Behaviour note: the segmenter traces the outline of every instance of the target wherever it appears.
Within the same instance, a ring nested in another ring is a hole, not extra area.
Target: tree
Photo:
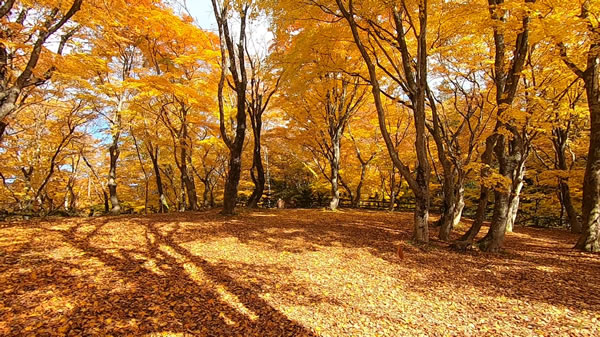
[[[224,196],[223,215],[233,215],[237,200],[238,188],[242,166],[241,158],[246,132],[246,93],[248,82],[246,67],[245,51],[246,45],[246,26],[251,2],[243,2],[239,3],[226,0],[220,3],[216,0],[211,0],[218,27],[221,44],[221,75],[218,87],[218,99],[220,122],[220,129],[222,138],[229,150],[230,154]],[[233,137],[228,134],[225,125],[225,115],[224,92],[226,82],[231,85],[236,95],[235,131]],[[240,24],[237,46],[233,43],[235,38],[230,29],[230,16],[234,9],[239,16]]]
[[[248,114],[250,118],[254,141],[252,167],[250,170],[251,178],[254,184],[254,189],[248,200],[248,208],[257,208],[260,200],[264,192],[265,182],[265,172],[262,160],[261,140],[263,125],[263,115],[269,106],[273,96],[278,90],[281,78],[281,74],[274,79],[268,77],[274,75],[269,73],[265,60],[259,58],[253,59],[249,55],[248,57],[251,70],[250,83],[250,89],[248,94],[247,103]]]
[[[404,25],[406,20],[412,21],[412,13],[408,11],[409,7],[404,0],[401,6],[394,6],[385,10],[390,12],[391,22],[386,23],[391,30],[369,17],[363,18],[357,13],[352,1],[345,5],[342,0],[336,0],[337,8],[350,27],[354,41],[367,67],[374,100],[379,120],[380,130],[394,164],[411,187],[416,199],[416,208],[414,214],[414,228],[413,239],[418,242],[429,242],[428,224],[430,201],[429,185],[430,171],[425,134],[425,105],[427,85],[427,26],[428,12],[427,1],[423,0],[419,1],[415,12],[418,17],[419,30],[413,30],[417,46],[415,63],[409,48],[408,38]],[[416,132],[415,148],[417,156],[416,174],[413,176],[409,167],[401,161],[386,127],[383,97],[384,93],[378,73],[377,68],[382,71],[403,90],[410,100],[410,107],[413,111],[414,125]],[[391,68],[387,68],[379,59],[376,52],[369,51],[359,31],[360,27],[367,27],[367,39],[373,39],[373,49],[379,48]],[[389,57],[388,51],[393,52],[398,52],[400,61],[396,63],[396,58]],[[398,76],[392,75],[402,68],[402,75]],[[336,13],[332,10],[324,7],[328,13]],[[357,20],[364,20],[364,25],[359,25]]]
[[[581,236],[575,247],[585,251],[600,252],[600,83],[600,42],[600,29],[597,22],[594,18],[598,12],[596,7],[592,5],[591,1],[584,0],[577,16],[572,12],[566,15],[569,19],[582,22],[586,28],[582,31],[589,37],[584,40],[588,51],[582,55],[585,62],[584,68],[577,64],[569,54],[567,42],[557,36],[557,49],[565,65],[579,78],[584,82],[590,118],[590,138],[586,169],[583,186],[582,224],[583,230]],[[566,14],[561,12],[563,16]]]
[[[512,18],[522,25],[514,41],[515,46],[511,53],[507,46],[508,40],[505,27],[509,25],[509,10],[503,6],[504,0],[489,0],[488,4],[493,30],[494,56],[493,81],[496,95],[496,113],[497,117],[494,131],[486,140],[486,146],[481,158],[483,166],[481,171],[484,178],[501,178],[491,181],[494,187],[494,210],[489,231],[483,239],[478,242],[481,249],[487,251],[496,251],[501,248],[509,220],[511,207],[511,197],[517,197],[518,193],[517,189],[521,184],[524,172],[524,164],[528,156],[527,141],[510,115],[511,109],[516,96],[527,56],[529,52],[529,45],[530,17],[527,8],[514,7]],[[484,221],[488,197],[491,189],[488,183],[481,186],[481,193],[475,221],[465,236],[468,240],[474,238]],[[492,176],[490,166],[494,157],[498,160],[498,176]],[[532,3],[536,1],[528,0],[525,3]]]
[[[42,2],[40,6],[33,9],[36,19],[26,20],[28,15],[30,15],[28,5],[16,0],[5,0],[0,8],[0,19],[3,27],[0,31],[0,38],[13,42],[13,46],[9,46],[0,41],[0,142],[8,123],[8,117],[18,109],[23,92],[28,88],[41,85],[50,78],[55,70],[52,66],[42,72],[37,67],[44,51],[44,47],[49,38],[65,26],[80,9],[83,0],[74,0],[70,7],[63,7],[52,2]],[[58,48],[58,54],[62,54],[63,49],[67,41],[74,33],[76,28],[71,27],[61,38]],[[21,63],[21,55],[25,55],[25,60]],[[20,31],[15,31],[14,27],[21,27]],[[28,22],[33,22],[34,26],[28,26]]]

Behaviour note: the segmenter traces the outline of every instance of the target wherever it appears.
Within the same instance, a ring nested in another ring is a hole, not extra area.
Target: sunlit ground
[[[571,251],[574,236],[563,231],[535,229],[519,229],[507,238],[507,252],[497,255],[452,252],[438,241],[424,249],[406,243],[411,231],[411,215],[376,212],[301,210],[243,212],[238,217],[226,218],[213,211],[204,213],[102,218],[0,224],[0,335],[37,336],[51,335],[232,336],[431,336],[460,335],[571,336],[600,335],[600,257]],[[400,241],[404,244],[405,258],[401,261],[395,253]]]

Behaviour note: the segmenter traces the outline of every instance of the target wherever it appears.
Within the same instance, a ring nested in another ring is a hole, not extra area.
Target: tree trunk
[[[576,246],[578,249],[590,252],[600,252],[600,82],[599,84],[600,66],[597,61],[600,56],[600,45],[593,45],[588,56],[588,70],[584,73],[584,78],[590,114],[590,142],[583,188],[582,222],[583,230],[582,234]]]
[[[406,79],[405,84],[412,89],[411,100],[413,107],[416,137],[415,145],[417,157],[416,178],[412,174],[409,168],[400,160],[398,153],[387,129],[385,111],[381,97],[381,88],[376,65],[364,44],[360,35],[358,25],[355,20],[354,11],[352,7],[352,1],[348,3],[349,9],[346,8],[342,0],[336,0],[336,4],[348,23],[352,33],[354,41],[367,67],[375,106],[377,111],[379,127],[392,161],[407,181],[416,198],[414,229],[413,237],[417,242],[428,243],[429,183],[430,170],[425,137],[425,92],[427,88],[427,51],[428,45],[426,40],[427,24],[427,1],[419,1],[419,21],[420,31],[418,35],[417,61],[416,68],[413,63],[415,59],[410,53],[407,46],[402,13],[398,8],[393,8],[393,14],[398,43],[397,47],[402,57],[402,66],[404,70]]]
[[[186,192],[184,180],[184,175],[183,171],[180,171],[180,181],[178,194],[179,194],[178,202],[178,206],[179,212],[185,212],[185,211],[187,207],[186,196]]]
[[[360,207],[361,197],[362,188],[366,174],[366,171],[367,165],[363,164],[361,164],[361,173],[359,182],[356,188],[356,191],[355,196],[353,200],[352,205],[355,209]]]
[[[331,196],[330,209],[334,210],[338,209],[340,196],[339,191],[339,177],[340,155],[340,136],[338,131],[332,138],[332,157],[330,158],[331,176],[330,174],[331,184]]]
[[[4,133],[8,125],[5,122],[1,121],[0,122],[0,146],[2,141]]]
[[[241,172],[241,157],[242,149],[235,148],[231,150],[228,169],[228,174],[226,180],[224,192],[224,203],[223,212],[221,212],[225,215],[233,215],[237,201],[238,188]]]
[[[258,204],[262,197],[264,192],[264,188],[266,181],[264,169],[262,162],[261,153],[259,148],[258,151],[254,153],[253,162],[254,169],[256,173],[252,172],[253,181],[255,185],[252,193],[248,202],[248,208],[258,208]]]
[[[261,142],[262,119],[260,113],[255,116],[251,114],[254,139],[253,162],[251,170],[251,177],[254,184],[254,189],[248,201],[247,207],[252,208],[258,208],[258,204],[263,195],[266,180],[264,168],[262,161]]]
[[[184,209],[194,211],[198,210],[197,194],[193,176],[190,171],[191,161],[191,141],[188,134],[187,115],[187,109],[182,106],[181,112],[183,117],[182,121],[180,139],[180,156],[181,184],[184,186],[187,193],[187,205]]]
[[[571,232],[580,234],[582,231],[582,226],[577,213],[573,205],[570,193],[569,180],[564,178],[559,178],[559,197],[562,207],[561,213],[566,210]],[[569,170],[565,153],[567,146],[568,136],[569,132],[568,129],[558,127],[553,130],[553,143],[557,159],[556,164],[556,168],[563,171]],[[562,223],[562,216],[561,221]]]
[[[490,228],[485,237],[478,242],[480,249],[484,251],[493,252],[499,251],[502,246],[504,239],[506,230],[507,218],[509,206],[509,193],[506,191],[500,191],[496,190],[494,193],[495,198],[494,205],[494,211]]]
[[[414,226],[413,238],[416,242],[425,243],[429,241],[428,221],[429,213],[429,200],[428,196],[418,195],[420,196],[415,196]]]
[[[499,172],[502,176],[510,181],[510,186],[500,186],[495,189],[494,211],[489,231],[483,239],[479,241],[480,248],[485,251],[498,251],[503,244],[507,223],[511,191],[516,177],[515,170],[520,162],[525,160],[525,144],[518,129],[509,121],[503,121],[504,113],[512,105],[518,89],[523,69],[529,50],[529,30],[530,18],[526,14],[522,19],[522,30],[517,34],[515,47],[511,61],[507,60],[505,30],[500,28],[506,23],[507,16],[501,7],[503,0],[488,0],[491,20],[498,24],[494,26],[493,32],[495,52],[494,67],[494,85],[496,89],[497,119],[493,135],[487,138],[496,139],[492,150],[498,162]],[[491,144],[486,141],[486,154],[490,148]],[[510,132],[510,139],[505,135],[504,131]],[[506,67],[510,61],[510,68]]]
[[[109,148],[110,160],[108,186],[111,205],[111,209],[110,212],[114,214],[118,214],[121,212],[121,208],[117,193],[117,163],[120,153],[119,146],[118,142],[119,142],[120,133],[118,132],[113,136],[113,140],[111,145]]]
[[[204,207],[206,207],[210,206],[210,202],[209,198],[210,190],[209,184],[205,181],[203,181],[204,186],[203,197],[203,203]]]
[[[448,173],[444,167],[444,175],[443,173],[444,180],[442,188],[443,188],[443,192],[444,200],[443,205],[444,209],[440,221],[441,224],[439,234],[439,239],[443,241],[450,241],[450,234],[453,228],[454,224],[454,218],[456,207],[455,198],[456,188],[454,184],[454,176],[453,171],[449,172]]]
[[[520,195],[524,184],[525,166],[524,160],[518,166],[516,172],[516,176],[513,180],[512,188],[509,201],[509,208],[508,212],[507,219],[506,231],[510,233],[514,231],[514,226],[518,212],[520,200]]]
[[[460,223],[465,205],[464,194],[464,178],[461,173],[461,175],[455,189],[455,204],[453,217],[452,222],[452,226],[455,227]]]
[[[215,204],[214,191],[214,185],[210,185],[210,196],[209,194],[210,202],[210,207],[213,208],[217,205]]]
[[[157,188],[157,190],[159,197],[159,213],[166,213],[169,209],[168,203],[165,196],[160,169],[158,161],[159,150],[157,146],[153,151],[152,148],[148,148],[148,152],[150,155],[153,166]]]
[[[185,186],[185,190],[187,194],[187,203],[186,210],[190,210],[194,211],[198,210],[197,194],[196,192],[195,183],[192,175],[190,173],[187,164],[183,169],[182,182]]]
[[[573,204],[570,193],[570,188],[568,182],[562,181],[559,184],[559,192],[561,197],[560,199],[564,209],[567,213],[569,224],[571,228],[571,232],[580,234],[582,232],[582,228],[581,223],[578,218],[578,215]]]
[[[490,192],[490,188],[488,187],[482,182],[480,188],[480,194],[478,206],[473,224],[469,229],[458,241],[463,242],[467,244],[471,244],[476,236],[478,235],[486,218],[487,208]],[[486,147],[484,152],[481,157],[482,164],[485,165],[481,172],[482,179],[486,179],[491,173],[490,168],[493,158],[493,152],[496,141],[497,135],[493,134],[486,139]]]
[[[234,39],[229,30],[228,7],[220,9],[217,1],[213,0],[212,4],[219,29],[219,35],[221,43],[221,71],[217,94],[219,106],[219,127],[221,135],[230,152],[227,174],[224,191],[224,202],[222,215],[233,215],[236,206],[238,195],[238,189],[242,166],[242,154],[246,131],[246,99],[248,79],[246,69],[246,23],[249,6],[245,5],[239,7],[240,21],[238,43],[234,43]],[[227,67],[231,76],[232,83],[236,93],[235,135],[232,140],[228,135],[225,124],[224,91]]]
[[[512,186],[507,187],[503,186],[497,187],[494,191],[494,210],[489,230],[485,237],[478,242],[480,249],[484,251],[493,252],[499,251],[503,243],[506,231]],[[515,168],[514,161],[514,157],[506,153],[506,139],[504,135],[500,134],[497,140],[494,151],[499,163],[499,173],[504,177],[512,180]]]

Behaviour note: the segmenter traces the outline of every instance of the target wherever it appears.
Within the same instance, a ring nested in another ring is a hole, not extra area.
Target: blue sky
[[[216,30],[216,24],[212,7],[211,0],[187,0],[187,6],[189,10],[192,15],[197,21],[201,28],[209,30]]]
[[[216,19],[215,21],[211,0],[177,0],[181,3],[185,2],[190,13],[196,20],[198,25],[202,28],[217,33]],[[266,51],[274,36],[268,30],[268,24],[265,18],[261,18],[249,25],[248,30],[248,35],[250,40],[249,47],[250,52],[254,52],[265,57]]]

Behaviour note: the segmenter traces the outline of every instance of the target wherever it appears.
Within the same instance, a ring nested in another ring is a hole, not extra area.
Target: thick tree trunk
[[[0,145],[1,145],[4,133],[8,125],[6,125],[8,124],[0,120]]]
[[[492,252],[496,252],[501,249],[504,239],[506,230],[507,218],[509,206],[509,193],[506,191],[500,191],[496,190],[494,193],[495,198],[493,215],[489,230],[485,237],[478,242],[480,249],[484,251]]]
[[[583,230],[582,234],[576,246],[578,249],[591,252],[600,252],[600,82],[600,71],[598,61],[600,54],[600,45],[595,45],[590,52],[591,56],[588,57],[588,69],[584,76],[590,114],[590,142],[583,188],[582,222]]]
[[[183,168],[182,175],[182,184],[184,184],[187,197],[187,201],[186,210],[190,210],[194,211],[198,210],[197,194],[196,193],[195,183],[192,175],[190,173],[187,165]]]
[[[501,249],[505,236],[509,213],[512,185],[507,187],[503,186],[497,187],[494,192],[494,210],[489,230],[485,237],[477,243],[482,251],[496,252]],[[506,139],[504,135],[499,135],[495,147],[495,153],[499,163],[499,173],[504,177],[512,181],[515,168],[515,156],[507,154],[505,149],[506,143]]]
[[[233,215],[234,211],[237,201],[238,187],[241,173],[241,149],[235,149],[231,151],[229,162],[228,170],[228,174],[226,180],[224,194],[224,203],[223,214],[228,215]]]
[[[413,238],[416,242],[425,243],[429,241],[428,219],[429,217],[429,199],[427,195],[420,195],[415,197],[414,225]],[[423,189],[423,192],[427,193],[427,189]]]
[[[110,160],[109,167],[108,185],[111,208],[110,212],[114,214],[118,214],[121,212],[121,208],[117,193],[117,163],[120,153],[118,141],[119,142],[120,133],[116,133],[113,137],[113,141],[109,149]]]
[[[246,23],[249,6],[245,4],[239,8],[240,21],[238,43],[234,43],[234,39],[229,30],[228,7],[220,9],[217,1],[213,0],[212,4],[219,29],[219,35],[221,43],[221,74],[218,86],[219,120],[219,126],[221,135],[230,152],[227,174],[224,191],[224,202],[222,215],[233,215],[236,206],[238,195],[238,189],[242,166],[242,154],[246,131],[246,99],[248,79],[246,69]],[[232,140],[228,135],[225,124],[224,91],[227,67],[231,76],[232,83],[236,93],[235,135]]]
[[[330,209],[335,210],[338,208],[340,199],[339,186],[339,180],[340,158],[340,136],[338,131],[332,138],[332,155],[330,159],[330,166],[331,170],[330,174],[331,186],[331,196]]]

